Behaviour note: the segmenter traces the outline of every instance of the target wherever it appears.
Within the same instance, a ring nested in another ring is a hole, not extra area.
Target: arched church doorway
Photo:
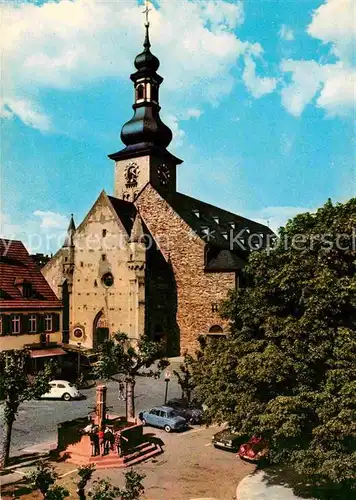
[[[153,339],[156,342],[161,343],[166,342],[166,335],[161,325],[156,325],[154,330]]]
[[[108,322],[102,310],[96,316],[94,320],[93,329],[93,348],[95,348],[102,344],[104,341],[109,339],[109,333]]]

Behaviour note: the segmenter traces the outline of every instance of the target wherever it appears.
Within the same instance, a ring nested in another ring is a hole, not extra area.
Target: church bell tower
[[[149,38],[148,6],[146,5],[145,13],[146,15],[144,49],[135,59],[134,63],[136,70],[130,77],[134,85],[134,102],[133,106],[134,116],[122,127],[121,138],[126,147],[118,152],[108,156],[115,161],[115,197],[132,203],[147,183],[151,183],[163,195],[176,190],[176,167],[183,161],[170,154],[167,148],[172,139],[172,131],[162,121],[160,117],[159,93],[163,78],[157,73],[160,63],[157,57],[152,54],[150,50],[151,45]]]

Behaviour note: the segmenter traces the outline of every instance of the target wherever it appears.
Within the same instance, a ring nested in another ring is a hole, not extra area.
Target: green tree
[[[25,350],[3,351],[0,354],[0,364],[1,368],[0,377],[0,399],[4,401],[4,429],[3,440],[0,455],[0,467],[3,468],[8,464],[10,449],[12,429],[19,407],[22,402],[37,398],[49,391],[49,382],[51,375],[51,368],[49,364],[43,372],[35,376],[29,376],[27,372],[27,368],[30,362],[30,354],[29,350]]]
[[[144,492],[142,481],[146,475],[140,474],[133,470],[131,470],[125,473],[125,488],[123,489],[113,486],[109,481],[104,479],[95,481],[92,489],[88,496],[93,500],[138,500]]]
[[[46,496],[46,500],[63,500],[68,497],[70,496],[69,492],[66,488],[59,485],[54,485],[48,489]]]
[[[90,465],[85,465],[78,468],[78,474],[80,478],[77,484],[77,490],[78,496],[80,500],[85,500],[86,496],[85,495],[85,489],[87,484],[90,480],[95,470],[95,464],[88,464]]]
[[[35,470],[28,474],[26,478],[33,487],[40,490],[44,498],[46,498],[47,493],[49,489],[55,482],[58,476],[56,472],[54,471],[53,467],[41,460],[36,466]]]
[[[95,366],[94,370],[97,377],[105,379],[111,379],[126,385],[126,410],[127,418],[135,418],[134,388],[135,389],[136,376],[154,377],[158,377],[162,369],[169,365],[168,361],[162,358],[162,348],[158,343],[154,342],[143,336],[139,339],[135,347],[130,343],[127,335],[123,333],[118,332],[111,338],[100,345],[97,350],[98,357],[98,361]],[[158,361],[156,368],[151,368],[157,360]]]
[[[181,397],[189,402],[190,402],[192,393],[195,387],[192,368],[194,361],[193,357],[186,353],[185,352],[183,363],[181,363],[179,367],[179,371],[177,370],[173,370],[173,373],[176,377],[179,385],[181,389],[182,393]]]
[[[63,500],[69,496],[69,491],[65,488],[61,486],[55,484],[56,479],[58,478],[58,474],[56,473],[51,465],[41,460],[36,466],[35,470],[30,473],[26,475],[26,478],[32,486],[36,489],[40,490],[42,494],[44,499],[49,500]]]
[[[228,339],[214,342],[201,339],[201,347],[194,365],[194,377],[200,399],[208,406],[207,415],[211,421],[228,422],[244,434],[264,435],[269,442],[271,462],[283,464],[290,463],[312,482],[341,492],[340,498],[355,494],[356,460],[356,237],[356,198],[346,203],[333,205],[330,200],[314,214],[306,213],[293,218],[279,232],[279,241],[275,249],[251,253],[246,270],[248,287],[232,292],[222,308],[222,315],[232,323]]]

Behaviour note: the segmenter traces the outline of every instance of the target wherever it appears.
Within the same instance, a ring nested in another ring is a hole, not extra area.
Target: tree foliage
[[[201,348],[194,366],[194,376],[200,399],[208,406],[207,415],[211,421],[227,422],[243,433],[262,435],[268,439],[270,447],[270,459],[276,463],[293,463],[297,470],[317,483],[341,488],[345,492],[354,491],[356,474],[356,236],[356,198],[347,203],[334,205],[329,201],[314,214],[306,213],[293,218],[279,233],[279,241],[274,249],[251,253],[246,271],[248,287],[232,292],[222,307],[222,315],[231,322],[231,330],[227,339],[216,342],[201,340]]]
[[[125,487],[124,489],[114,486],[106,479],[95,481],[92,489],[89,493],[89,497],[93,500],[138,500],[144,492],[142,481],[146,475],[140,474],[133,470],[131,470],[125,473]]]
[[[30,484],[36,489],[40,490],[44,498],[46,498],[50,488],[54,485],[56,480],[58,476],[51,465],[41,460],[36,466],[35,470],[28,474],[26,477]]]
[[[142,336],[138,341],[136,346],[133,346],[126,334],[118,332],[111,338],[102,343],[97,349],[98,359],[94,369],[96,376],[100,378],[116,380],[121,384],[125,382],[127,390],[126,394],[127,410],[127,417],[134,417],[135,412],[134,407],[134,390],[135,380],[137,376],[153,377],[159,377],[161,370],[168,365],[168,361],[162,358],[162,347],[156,342],[149,340],[146,336]],[[157,360],[157,365],[151,368]]]
[[[87,464],[89,465],[84,465],[79,467],[78,470],[79,480],[77,484],[77,490],[78,496],[80,500],[85,500],[86,496],[85,495],[85,489],[87,485],[87,484],[91,479],[96,467],[95,464]]]
[[[28,375],[28,368],[31,359],[29,350],[23,349],[24,350],[2,351],[0,354],[0,363],[1,367],[0,378],[0,399],[4,401],[4,412],[5,428],[0,456],[0,467],[4,467],[8,463],[9,457],[12,427],[16,417],[20,404],[26,401],[38,398],[50,390],[49,383],[52,371],[52,367],[48,364],[43,372],[34,376]]]
[[[194,360],[192,356],[186,353],[184,356],[183,364],[182,362],[179,367],[179,371],[177,370],[173,370],[173,374],[176,376],[177,380],[182,392],[182,399],[186,399],[190,403],[192,393],[195,387],[192,368]]]

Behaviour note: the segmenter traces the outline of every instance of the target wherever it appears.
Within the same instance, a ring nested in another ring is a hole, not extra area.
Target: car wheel
[[[143,417],[141,420],[142,425],[145,426],[146,426],[147,423],[145,419]]]
[[[172,429],[171,428],[169,425],[165,425],[164,428],[164,429],[167,433],[171,432]]]
[[[62,397],[63,400],[66,401],[70,401],[72,399],[69,393],[64,393]]]

